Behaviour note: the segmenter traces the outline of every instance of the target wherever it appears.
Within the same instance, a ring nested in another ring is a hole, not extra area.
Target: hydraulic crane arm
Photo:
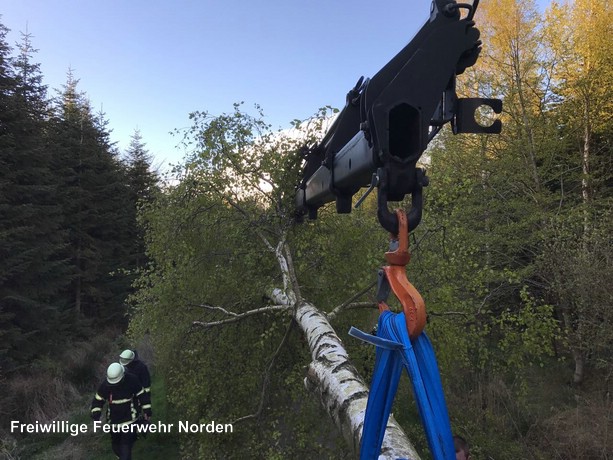
[[[302,181],[298,187],[296,197],[297,213],[299,217],[308,214],[310,218],[316,218],[318,207],[335,200],[338,213],[350,213],[353,195],[361,188],[371,184],[383,191],[385,202],[402,200],[406,194],[420,194],[426,178],[416,164],[430,141],[445,123],[451,122],[455,133],[500,133],[501,123],[498,119],[489,127],[480,126],[475,120],[475,110],[482,105],[490,106],[496,114],[502,112],[501,100],[477,98],[458,98],[455,89],[456,76],[475,63],[481,49],[480,33],[472,20],[479,0],[471,4],[458,3],[454,0],[433,0],[429,19],[410,42],[375,75],[370,79],[361,78],[352,90],[347,94],[346,105],[319,144],[306,148]]]

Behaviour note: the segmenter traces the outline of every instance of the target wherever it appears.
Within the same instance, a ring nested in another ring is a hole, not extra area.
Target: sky
[[[346,94],[361,75],[372,76],[405,46],[428,18],[431,0],[302,0],[7,0],[2,0],[0,22],[11,30],[7,41],[13,46],[19,41],[21,32],[29,32],[50,95],[55,95],[65,82],[68,70],[79,80],[79,89],[86,93],[95,111],[102,110],[110,122],[111,138],[122,153],[126,150],[135,129],[139,130],[156,166],[163,170],[183,159],[185,152],[176,147],[180,138],[169,133],[190,126],[189,113],[206,110],[215,116],[233,110],[233,103],[243,101],[248,112],[257,104],[261,106],[268,122],[276,129],[289,128],[291,120],[308,118],[323,106],[343,107]]]

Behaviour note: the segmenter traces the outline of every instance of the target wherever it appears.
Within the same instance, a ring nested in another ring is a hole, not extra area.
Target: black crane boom
[[[406,46],[369,80],[362,77],[347,95],[345,106],[319,144],[305,149],[305,162],[302,180],[298,187],[296,197],[297,215],[316,218],[318,207],[335,200],[338,213],[350,213],[353,195],[361,188],[372,183],[385,193],[385,201],[400,201],[407,194],[420,194],[425,179],[416,164],[432,139],[444,124],[451,122],[454,133],[500,133],[502,123],[498,119],[490,126],[482,126],[475,121],[475,112],[480,105],[490,106],[497,115],[502,109],[502,102],[496,99],[474,98],[458,98],[455,91],[456,77],[477,61],[481,48],[480,33],[472,20],[479,0],[472,4],[458,3],[454,0],[433,0],[429,19]]]

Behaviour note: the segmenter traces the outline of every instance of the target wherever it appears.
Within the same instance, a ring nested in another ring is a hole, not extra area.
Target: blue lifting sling
[[[378,458],[403,366],[408,372],[412,385],[420,416],[434,460],[455,460],[455,454],[450,423],[435,355],[427,335],[424,331],[412,343],[407,331],[404,313],[393,313],[389,311],[382,311],[378,323],[377,336],[367,334],[355,328],[351,328],[349,334],[357,338],[376,345],[376,361],[365,416],[360,452],[360,460],[370,460]]]

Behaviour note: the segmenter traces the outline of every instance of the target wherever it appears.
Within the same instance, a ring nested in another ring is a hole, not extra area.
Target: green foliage
[[[545,251],[539,261],[540,271],[549,288],[548,293],[551,302],[556,303],[567,338],[574,348],[590,358],[592,365],[609,373],[613,370],[611,359],[611,345],[612,335],[610,326],[613,320],[611,309],[613,298],[609,287],[613,281],[610,268],[612,252],[610,232],[613,225],[610,212],[593,210],[593,214],[586,216],[582,207],[564,215],[556,216],[549,224],[548,230],[551,235]],[[585,232],[586,217],[589,224],[589,231]]]
[[[269,127],[259,118],[242,113],[236,105],[234,112],[216,117],[202,113],[192,114],[194,124],[184,142],[198,146],[187,162],[180,184],[166,190],[156,202],[143,206],[141,218],[147,227],[147,248],[150,266],[137,282],[138,290],[133,297],[131,329],[133,335],[149,332],[153,337],[160,365],[167,381],[169,401],[182,419],[200,422],[214,420],[227,423],[258,411],[263,393],[262,410],[255,418],[236,423],[232,436],[202,437],[186,436],[180,439],[184,458],[223,458],[267,451],[267,457],[326,457],[328,449],[342,449],[336,436],[320,423],[320,408],[305,393],[302,383],[302,364],[308,360],[308,350],[295,329],[288,314],[271,312],[220,327],[204,327],[193,324],[214,322],[227,318],[218,307],[237,313],[269,305],[268,292],[283,284],[273,249],[290,226],[298,164],[296,157],[297,140],[267,131]],[[288,234],[299,253],[307,236],[302,228]],[[293,327],[279,352],[275,352],[288,327]],[[312,268],[314,289],[320,274]],[[270,374],[264,373],[274,354],[274,361]],[[312,262],[318,255],[305,245]],[[328,245],[329,241],[315,237],[320,243]]]
[[[550,305],[540,305],[527,293],[527,286],[520,291],[522,305],[518,311],[509,310],[501,314],[497,320],[499,329],[509,331],[499,343],[499,348],[507,357],[507,362],[503,369],[513,369],[535,363],[542,367],[547,356],[553,356],[552,341],[557,338],[558,330],[558,325],[553,315],[555,309]]]

